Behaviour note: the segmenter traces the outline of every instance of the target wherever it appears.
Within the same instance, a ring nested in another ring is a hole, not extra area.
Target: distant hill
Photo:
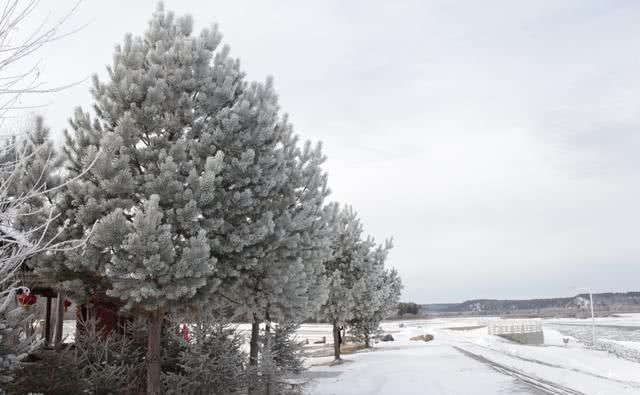
[[[421,304],[421,313],[428,315],[464,315],[468,314],[483,315],[504,315],[508,314],[531,315],[583,315],[589,311],[589,294],[580,294],[573,297],[550,298],[546,299],[510,300],[476,299],[459,303],[437,304]],[[629,292],[625,293],[604,293],[594,294],[594,307],[597,313],[634,312],[640,311],[640,292]]]

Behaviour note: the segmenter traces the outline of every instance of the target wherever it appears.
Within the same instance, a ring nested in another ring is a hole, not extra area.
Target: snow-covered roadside
[[[615,344],[627,348],[634,350],[640,353],[640,342],[628,341],[624,341],[605,339],[600,339],[600,341],[603,341],[609,343]]]
[[[338,366],[315,366],[310,369],[309,376],[315,377],[315,381],[309,392],[314,395],[348,395],[365,394],[369,395],[400,394],[406,395],[421,394],[491,395],[496,394],[531,394],[529,388],[479,362],[469,358],[458,352],[453,348],[437,340],[427,343],[420,341],[409,341],[409,337],[424,333],[418,328],[408,328],[394,334],[396,341],[377,345],[375,351],[344,356],[348,362]]]
[[[554,329],[545,329],[545,346],[528,346],[516,344],[488,334],[486,328],[472,329],[480,323],[478,319],[466,318],[394,322],[384,323],[383,328],[394,335],[395,342],[378,344],[375,351],[345,356],[351,362],[338,366],[313,366],[309,374],[316,377],[313,395],[388,394],[421,394],[425,393],[456,394],[534,393],[571,394],[640,394],[640,364],[617,357],[609,353],[590,349],[572,339],[566,347],[562,340],[564,335]],[[408,341],[409,337],[427,332],[434,334],[437,339],[428,343]],[[448,328],[467,329],[463,330],[453,330]]]
[[[561,334],[552,331],[545,331],[545,337],[550,339],[549,344],[542,346],[529,346],[516,344],[491,336],[479,336],[475,338],[462,338],[454,334],[447,335],[441,332],[440,336],[449,336],[447,342],[463,350],[483,358],[493,363],[508,367],[524,373],[528,376],[556,384],[586,394],[640,394],[640,365],[614,356],[605,352],[589,349],[575,343],[565,347],[558,343],[557,339],[561,339]]]

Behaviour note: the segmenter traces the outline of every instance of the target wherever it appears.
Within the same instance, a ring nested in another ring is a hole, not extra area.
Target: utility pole
[[[593,298],[592,292],[590,292],[590,302],[592,321],[592,340],[594,347],[596,344],[595,323],[594,309]]]

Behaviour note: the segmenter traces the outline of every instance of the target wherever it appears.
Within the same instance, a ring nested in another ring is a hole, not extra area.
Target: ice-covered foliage
[[[371,241],[363,238],[363,227],[355,211],[350,206],[345,206],[334,218],[334,233],[332,239],[332,257],[325,262],[325,271],[329,277],[328,290],[328,298],[321,308],[319,317],[333,325],[334,355],[336,359],[340,359],[339,336],[340,331],[353,316],[356,301],[353,294],[353,289],[359,280],[367,271],[368,257]]]
[[[41,116],[36,116],[31,122],[25,133],[18,137],[12,139],[3,156],[2,162],[7,163],[17,155],[22,159],[15,166],[16,176],[7,183],[7,193],[14,198],[27,196],[22,207],[14,212],[14,225],[17,230],[28,232],[35,230],[28,235],[33,240],[41,237],[51,239],[55,237],[56,231],[55,227],[43,227],[42,224],[47,223],[51,215],[56,193],[62,182],[61,173],[62,157],[55,148],[53,142],[50,138],[50,132]]]
[[[370,240],[363,240],[363,227],[355,211],[350,206],[345,206],[335,217],[334,234],[332,238],[332,257],[325,262],[325,270],[329,277],[328,298],[320,311],[321,317],[329,322],[343,325],[347,320],[351,319],[355,301],[352,294],[352,289],[365,270]]]
[[[4,394],[4,388],[13,381],[17,370],[22,366],[22,361],[27,357],[28,353],[34,351],[38,343],[34,334],[30,333],[26,330],[32,318],[31,314],[25,311],[12,302],[15,298],[15,294],[5,289],[2,296],[2,305],[0,305],[0,394]]]
[[[276,178],[279,185],[271,191],[273,196],[264,202],[264,208],[273,215],[273,231],[269,233],[262,243],[256,244],[246,251],[254,265],[244,273],[244,283],[238,289],[238,299],[243,301],[247,309],[258,322],[265,320],[280,322],[287,321],[301,321],[315,314],[326,298],[326,278],[324,274],[324,262],[331,256],[330,239],[332,232],[331,218],[334,210],[333,206],[323,207],[324,199],[328,193],[326,175],[320,167],[324,159],[319,145],[313,149],[308,142],[302,150],[296,145],[297,139],[291,137],[289,131],[285,140],[282,168],[282,174]]]
[[[142,37],[126,36],[123,45],[117,47],[106,81],[95,80],[93,91],[96,113],[95,120],[81,110],[76,112],[65,146],[68,170],[75,175],[84,164],[98,158],[89,173],[70,187],[61,209],[73,225],[70,237],[86,234],[95,222],[99,223],[82,253],[68,255],[62,264],[76,273],[66,280],[87,294],[106,293],[140,316],[146,314],[158,325],[150,327],[149,350],[157,348],[162,315],[167,311],[214,304],[222,278],[229,293],[242,281],[243,273],[256,267],[262,256],[246,249],[264,241],[274,230],[274,213],[266,209],[266,201],[278,196],[273,189],[282,185],[281,159],[288,128],[278,120],[273,84],[246,83],[238,61],[229,56],[229,48],[218,48],[222,37],[216,26],[194,33],[191,17],[176,17],[159,7]],[[146,359],[157,368],[146,371],[157,373],[158,350]]]
[[[48,140],[48,130],[43,126],[42,119],[38,117],[32,130],[15,138],[7,137],[5,129],[0,142],[0,393],[2,393],[27,352],[34,348],[31,334],[24,331],[30,325],[31,317],[16,305],[16,272],[25,261],[54,249],[71,248],[57,244],[52,234],[56,233],[49,197],[58,183],[56,171],[57,163],[53,146]],[[41,2],[34,0],[24,1],[10,0],[3,3],[3,11],[0,16],[0,40],[2,47],[0,55],[0,125],[4,126],[9,113],[15,116],[23,107],[20,103],[22,95],[42,93],[46,91],[38,79],[41,70],[32,60],[41,48],[58,39],[63,21],[41,20],[34,24],[31,20]]]
[[[213,125],[208,125],[222,106],[233,97],[240,75],[235,62],[223,50],[212,59],[221,37],[216,28],[206,29],[199,35],[193,35],[191,18],[176,18],[160,9],[154,15],[143,37],[126,36],[124,45],[117,48],[107,82],[95,81],[93,92],[97,117],[92,123],[87,113],[77,110],[65,146],[68,170],[74,175],[86,161],[98,158],[89,173],[70,187],[63,211],[72,222],[76,233],[83,234],[95,223],[99,224],[82,253],[68,256],[65,264],[76,270],[85,286],[119,299],[131,310],[146,311],[171,308],[192,299],[199,289],[217,282],[211,279],[217,261],[210,255],[209,222],[220,220],[212,215],[224,153],[216,148],[211,136],[217,131]]]
[[[198,320],[189,325],[190,342],[186,342],[179,334],[175,336],[174,341],[181,345],[176,361],[176,370],[164,372],[162,378],[164,393],[180,395],[230,395],[240,393],[246,386],[247,378],[244,366],[246,362],[246,355],[242,350],[244,339],[234,328],[229,325],[221,323],[210,318]]]
[[[305,369],[303,363],[302,346],[295,335],[300,325],[292,323],[282,323],[271,329],[262,331],[261,335],[259,365],[248,368],[250,394],[278,395],[283,394],[302,394],[307,380],[302,379],[300,375]]]
[[[350,331],[353,337],[362,342],[367,346],[371,346],[371,341],[381,333],[380,324],[382,320],[394,314],[399,301],[402,285],[395,269],[385,269],[384,265],[388,253],[392,246],[391,242],[387,241],[384,245],[379,245],[372,253],[370,258],[372,264],[369,269],[354,286],[352,292],[355,302],[352,317],[349,322]]]
[[[271,348],[274,360],[277,366],[287,373],[298,374],[304,371],[303,356],[303,349],[301,343],[296,334],[301,324],[289,323],[283,323],[276,326],[273,337]]]
[[[120,332],[116,331],[108,333],[102,331],[94,318],[79,320],[75,339],[74,356],[74,364],[79,371],[90,393],[97,395],[111,395],[133,393],[137,386],[143,371],[143,350],[132,334],[132,328],[122,328]]]
[[[57,173],[60,163],[41,118],[36,118],[34,124],[21,136],[5,138],[0,144],[0,383],[6,384],[11,381],[14,371],[20,366],[20,362],[37,344],[30,328],[34,317],[23,309],[18,302],[17,293],[27,293],[28,289],[20,287],[21,271],[27,268],[36,259],[46,255],[53,251],[73,248],[75,242],[61,243],[57,240],[58,231],[53,210],[53,199],[60,185],[60,179]]]
[[[328,192],[325,173],[320,169],[324,159],[320,146],[300,145],[286,117],[281,116],[271,78],[264,83],[246,83],[237,60],[229,56],[229,48],[218,48],[222,37],[215,26],[195,35],[191,17],[178,18],[159,7],[143,37],[126,36],[124,45],[117,47],[107,81],[94,80],[95,119],[78,109],[64,145],[69,173],[76,175],[86,162],[97,161],[89,172],[69,188],[60,209],[73,225],[69,237],[87,234],[93,224],[98,223],[82,253],[68,254],[57,272],[74,271],[67,279],[66,287],[81,290],[86,295],[104,293],[121,301],[125,308],[139,315],[153,314],[156,322],[164,312],[216,305],[221,295],[258,318],[305,317],[313,313],[326,296],[323,264],[329,255],[330,221],[325,220],[331,210],[324,207],[324,199]]]
[[[331,255],[330,243],[335,205],[323,206],[323,200],[327,193],[326,184],[326,175],[321,172],[320,165],[324,159],[319,146],[313,150],[308,143],[302,151],[296,148],[294,139],[288,143],[287,152],[286,176],[283,184],[278,188],[280,197],[274,197],[268,206],[270,211],[274,214],[274,229],[262,243],[254,245],[249,251],[258,256],[257,264],[243,274],[244,281],[240,287],[236,287],[237,299],[243,301],[243,307],[253,320],[250,347],[251,360],[254,365],[257,359],[259,323],[264,321],[273,322],[300,322],[316,314],[327,295],[327,281],[324,264]]]
[[[140,380],[143,363],[143,351],[132,334],[131,328],[122,328],[121,332],[103,333],[94,317],[78,321],[78,327],[73,348],[66,346],[55,350],[41,349],[34,352],[32,361],[27,364],[18,372],[16,381],[11,387],[10,393],[24,393],[35,392],[49,394],[75,394],[85,393],[95,395],[123,395],[136,393]]]
[[[351,334],[368,345],[373,337],[377,334],[380,322],[391,314],[397,305],[400,296],[401,284],[396,271],[384,268],[388,254],[392,247],[392,243],[390,239],[378,246],[371,237],[364,238],[362,225],[356,213],[349,207],[344,207],[335,220],[336,230],[332,244],[333,256],[326,264],[327,273],[330,274],[329,296],[322,308],[320,317],[333,324],[335,358],[339,360],[340,348],[336,345],[340,340],[339,332],[348,324],[351,330]]]

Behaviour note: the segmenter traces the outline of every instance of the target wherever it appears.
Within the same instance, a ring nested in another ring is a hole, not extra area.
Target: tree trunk
[[[258,366],[259,337],[259,332],[260,328],[259,327],[260,323],[256,315],[254,315],[253,318],[251,330],[250,346],[250,350],[249,357],[250,355],[249,364],[251,366]]]
[[[148,339],[146,355],[147,387],[147,395],[160,395],[161,391],[160,385],[161,365],[160,367],[161,359],[160,353],[161,345],[161,332],[163,317],[163,315],[159,308],[149,313],[147,321]]]
[[[339,360],[341,359],[340,354],[340,329],[335,321],[333,324],[333,331],[334,353],[334,358],[335,360]]]
[[[259,360],[259,339],[260,323],[257,316],[254,313],[251,328],[250,348],[249,355],[249,363],[250,367],[257,368]],[[256,382],[257,376],[249,381],[248,390],[248,395],[254,395],[258,394],[259,387]]]

